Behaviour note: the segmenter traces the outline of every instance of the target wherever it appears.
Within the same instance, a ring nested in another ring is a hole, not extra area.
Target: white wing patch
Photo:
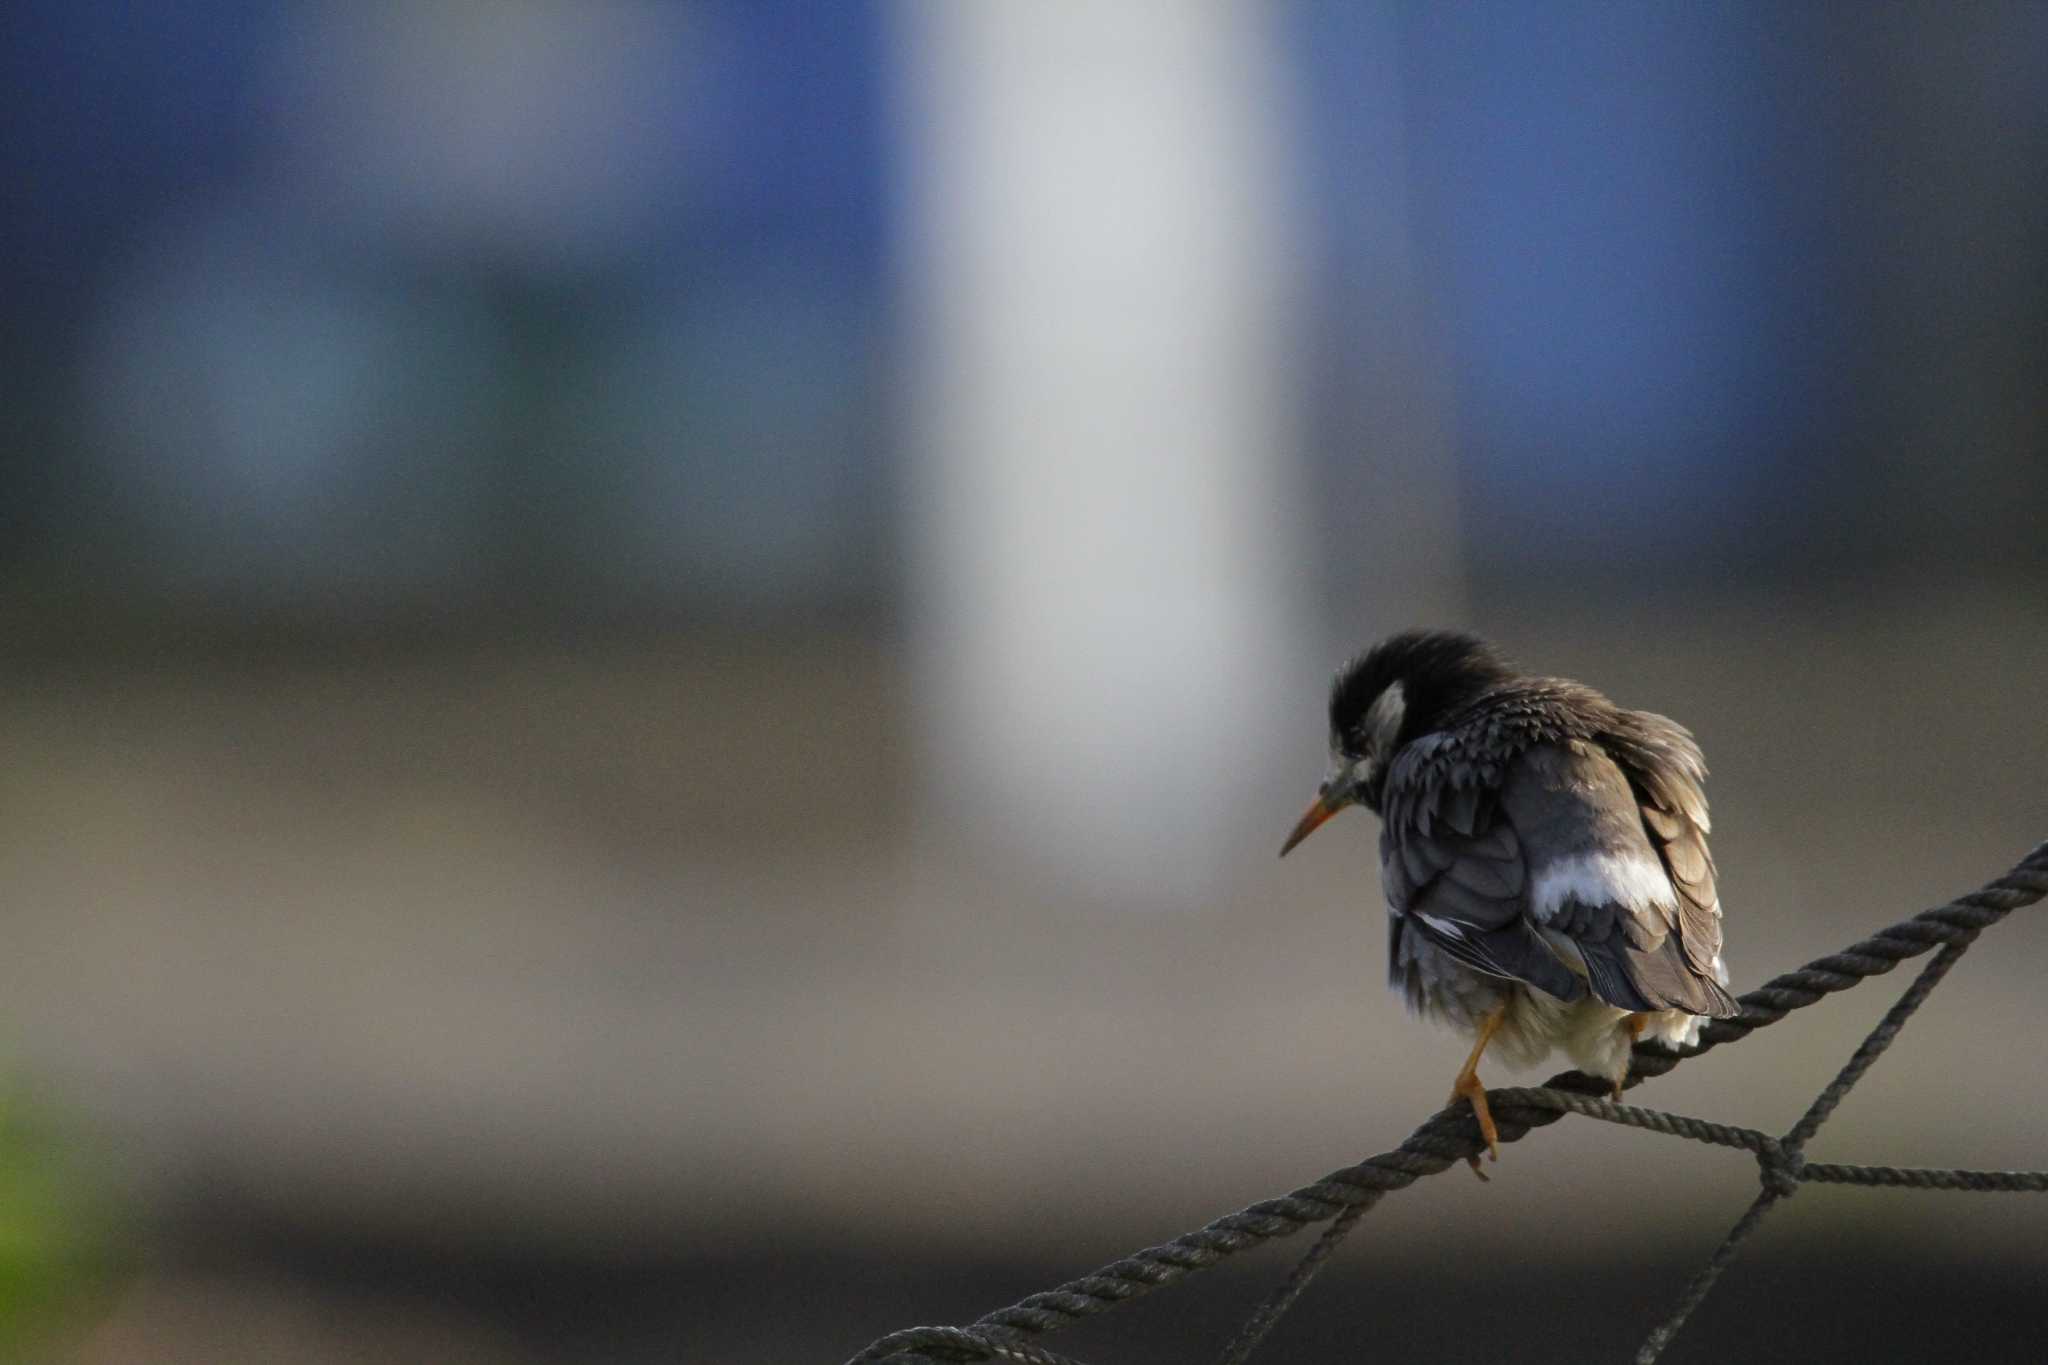
[[[1650,860],[1602,852],[1573,855],[1550,864],[1536,877],[1531,897],[1531,915],[1540,922],[1549,918],[1572,899],[1591,906],[1618,903],[1637,910],[1655,906],[1672,907],[1677,901],[1663,866]]]
[[[1436,932],[1454,941],[1460,941],[1466,938],[1466,928],[1455,921],[1424,912],[1418,912],[1418,918]]]

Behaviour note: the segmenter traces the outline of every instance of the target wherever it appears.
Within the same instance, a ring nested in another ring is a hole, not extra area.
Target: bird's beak
[[[1326,787],[1310,806],[1288,836],[1280,851],[1282,858],[1318,828],[1344,808],[1354,803],[1354,799],[1341,788]]]

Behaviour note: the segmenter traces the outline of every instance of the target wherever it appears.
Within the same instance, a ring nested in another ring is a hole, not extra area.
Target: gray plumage
[[[1722,959],[1722,928],[1700,751],[1686,728],[1662,716],[1623,708],[1578,682],[1517,674],[1476,639],[1442,632],[1413,632],[1384,642],[1342,670],[1332,694],[1333,777],[1325,784],[1320,815],[1355,800],[1381,814],[1380,861],[1389,914],[1389,976],[1415,1010],[1470,1028],[1497,1006],[1507,1007],[1498,1050],[1527,1063],[1561,1043],[1581,1065],[1616,1078],[1625,1068],[1630,1016],[1645,1035],[1674,1046],[1695,1040],[1701,1018],[1736,1014]]]
[[[1397,753],[1382,792],[1382,879],[1391,910],[1394,982],[1413,998],[1422,985],[1402,963],[1398,942],[1404,933],[1423,933],[1440,950],[1473,969],[1535,986],[1567,1002],[1591,994],[1631,1012],[1676,1009],[1703,1015],[1732,1014],[1735,1004],[1713,975],[1722,937],[1712,861],[1705,844],[1704,764],[1688,732],[1661,716],[1624,711],[1589,689],[1555,679],[1507,683]],[[1565,881],[1555,903],[1538,908],[1532,894],[1543,874],[1603,860],[1625,867],[1658,866],[1672,889],[1666,900],[1596,896],[1597,876]]]

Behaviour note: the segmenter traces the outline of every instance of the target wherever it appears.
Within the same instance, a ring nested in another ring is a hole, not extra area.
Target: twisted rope
[[[1785,1154],[1781,1140],[1759,1130],[1727,1125],[1670,1112],[1622,1105],[1607,1100],[1537,1088],[1489,1093],[1514,1096],[1515,1102],[1551,1108],[1621,1125],[1749,1152],[1771,1158],[1773,1163],[1785,1167],[1797,1182],[1990,1192],[2048,1192],[2048,1171],[2004,1171],[1794,1162]]]
[[[1782,1185],[1767,1182],[1701,1270],[1687,1286],[1671,1316],[1652,1330],[1635,1356],[1635,1365],[1652,1365],[1694,1310],[1704,1299],[1763,1217],[1786,1192]]]
[[[1996,1171],[1805,1163],[1798,1178],[1804,1182],[1847,1184],[1882,1187],[1983,1192],[2019,1192],[2048,1193],[2048,1171]]]
[[[1705,1298],[1735,1254],[1776,1202],[1795,1193],[1804,1168],[1803,1149],[1847,1093],[1897,1037],[1903,1027],[1968,948],[1980,930],[1970,928],[1945,944],[1854,1052],[1849,1060],[1785,1136],[1758,1153],[1763,1190],[1700,1272],[1690,1282],[1673,1312],[1649,1334],[1636,1357],[1636,1365],[1652,1365],[1698,1304]]]
[[[1273,1325],[1290,1309],[1309,1281],[1328,1259],[1368,1207],[1358,1204],[1341,1213],[1299,1262],[1287,1280],[1252,1313],[1227,1345],[1220,1359],[1220,1365],[1242,1365]]]
[[[905,1329],[881,1338],[862,1353],[862,1359],[881,1349],[887,1353],[875,1359],[887,1359],[899,1365],[938,1365],[942,1362],[972,1362],[989,1360],[1016,1362],[1020,1365],[1083,1365],[1078,1361],[1028,1342],[993,1341],[977,1331],[956,1327],[927,1326]]]
[[[1743,994],[1738,1016],[1708,1022],[1696,1046],[1676,1052],[1638,1043],[1624,1088],[1665,1074],[1687,1059],[1746,1037],[1808,1006],[1938,947],[1941,953],[1783,1141],[1763,1133],[1612,1102],[1610,1082],[1578,1071],[1563,1072],[1539,1088],[1488,1091],[1500,1143],[1511,1143],[1572,1113],[1756,1153],[1765,1187],[1681,1300],[1679,1310],[1647,1340],[1638,1361],[1653,1361],[1770,1206],[1804,1180],[1942,1189],[2048,1191],[2048,1173],[1949,1171],[1806,1164],[1798,1151],[1891,1040],[1964,948],[1984,929],[2048,894],[2048,842],[2042,842],[2007,873],[1973,892],[1922,912]],[[847,1365],[925,1365],[936,1360],[1014,1360],[1032,1365],[1074,1365],[1027,1342],[1184,1279],[1242,1251],[1324,1220],[1339,1218],[1284,1288],[1262,1305],[1226,1349],[1226,1365],[1242,1363],[1359,1218],[1386,1195],[1486,1150],[1470,1108],[1462,1103],[1432,1115],[1398,1146],[1277,1198],[1261,1201],[1166,1243],[1138,1251],[1054,1288],[988,1313],[966,1328],[914,1328],[884,1336],[850,1359]]]

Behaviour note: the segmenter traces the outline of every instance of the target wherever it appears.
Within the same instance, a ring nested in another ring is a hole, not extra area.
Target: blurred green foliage
[[[118,1202],[104,1170],[81,1126],[31,1095],[17,1080],[0,1081],[0,1361],[39,1359],[38,1349],[80,1328],[94,1305],[103,1301],[120,1259]]]

